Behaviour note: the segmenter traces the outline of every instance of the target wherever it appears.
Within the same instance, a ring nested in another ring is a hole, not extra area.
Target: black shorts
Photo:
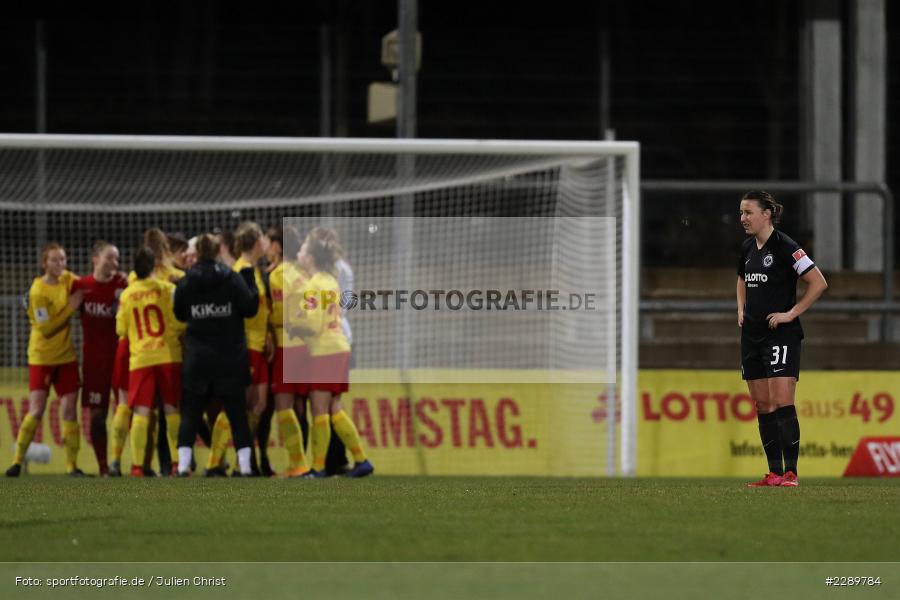
[[[741,344],[741,359],[742,379],[747,380],[752,380],[777,377],[794,377],[799,380],[801,342],[802,338],[800,333],[791,329],[775,329],[768,333],[762,333],[759,337],[742,333]]]

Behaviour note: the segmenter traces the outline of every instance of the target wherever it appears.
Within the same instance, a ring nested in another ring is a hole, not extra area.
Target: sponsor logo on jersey
[[[767,274],[757,273],[745,273],[744,280],[745,278],[745,282],[767,282],[768,278]]]
[[[769,254],[763,258],[763,266],[765,267],[769,267],[773,264],[774,260],[773,255]]]
[[[212,303],[201,304],[195,305],[191,305],[191,317],[195,319],[218,318],[230,317],[232,313],[232,306],[230,302],[223,305],[219,305]]]
[[[792,256],[796,262],[797,261],[798,261],[806,255],[805,251],[802,249],[799,249],[793,253],[792,252]]]
[[[84,302],[84,311],[89,315],[94,317],[113,318],[115,316],[112,305],[99,302]]]

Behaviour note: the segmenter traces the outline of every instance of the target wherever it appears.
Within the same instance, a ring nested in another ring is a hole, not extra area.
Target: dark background
[[[419,20],[424,49],[419,81],[418,136],[436,138],[601,139],[600,64],[602,32],[607,31],[612,71],[610,123],[619,139],[638,140],[642,147],[642,177],[652,179],[797,179],[799,166],[798,101],[800,3],[781,0],[744,1],[551,3],[535,6],[510,2],[419,2]],[[380,37],[397,26],[397,1],[323,1],[280,6],[255,4],[252,12],[209,0],[174,4],[135,2],[128,12],[96,18],[70,11],[9,14],[0,24],[0,132],[35,132],[35,21],[44,20],[48,52],[47,130],[54,133],[98,133],[312,136],[320,135],[320,31],[323,24],[331,26],[333,54],[346,51],[346,104],[332,106],[333,113],[346,115],[345,126],[332,126],[331,134],[359,137],[394,136],[393,126],[366,124],[367,84],[391,78],[380,62]],[[742,235],[736,223],[737,199],[698,195],[654,196],[645,196],[645,265],[731,265],[708,247],[737,246]],[[898,129],[891,117],[896,111],[896,81],[888,79],[888,184],[896,184]],[[788,213],[785,229],[814,247],[795,210],[799,199],[785,196]],[[888,3],[888,39],[899,28],[897,3]],[[889,74],[896,70],[899,55],[889,42]]]

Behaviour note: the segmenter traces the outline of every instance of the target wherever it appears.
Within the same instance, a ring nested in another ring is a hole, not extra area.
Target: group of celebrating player
[[[41,255],[42,276],[35,278],[29,291],[27,310],[31,326],[28,348],[29,409],[19,429],[13,465],[5,473],[13,478],[21,473],[27,450],[43,415],[51,384],[60,398],[67,471],[71,476],[85,476],[77,463],[80,441],[76,397],[81,387],[82,403],[90,407],[90,437],[101,475],[119,476],[125,443],[130,434],[133,476],[151,475],[159,408],[172,466],[165,474],[188,476],[193,469],[193,448],[198,432],[210,450],[206,475],[226,475],[225,453],[233,432],[238,464],[232,475],[273,475],[267,455],[269,429],[273,413],[288,457],[287,477],[324,478],[332,431],[340,438],[338,462],[346,462],[345,446],[356,463],[345,474],[357,478],[373,473],[354,424],[342,408],[339,396],[348,389],[351,350],[349,328],[341,313],[338,274],[350,272],[334,229],[316,227],[302,240],[293,228],[272,227],[264,233],[256,223],[246,222],[232,234],[204,233],[188,241],[153,228],[146,231],[134,258],[134,270],[126,277],[119,269],[119,250],[109,242],[97,240],[92,249],[93,273],[80,278],[66,269],[66,250],[57,243],[46,244]],[[71,336],[71,317],[78,311],[83,331],[81,378]],[[113,418],[111,458],[106,424],[111,395],[118,400]],[[304,450],[307,430],[311,439],[312,465],[308,466]],[[284,257],[284,249],[300,247],[296,256]],[[307,402],[311,405],[311,428],[306,426]],[[252,441],[259,440],[259,462]]]

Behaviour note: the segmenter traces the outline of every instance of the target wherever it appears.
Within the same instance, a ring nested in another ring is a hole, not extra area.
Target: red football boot
[[[787,471],[783,477],[781,481],[780,486],[791,487],[795,487],[799,486],[797,475],[791,471]]]
[[[770,472],[761,479],[747,484],[747,487],[777,487],[782,485],[782,477],[772,472]]]

